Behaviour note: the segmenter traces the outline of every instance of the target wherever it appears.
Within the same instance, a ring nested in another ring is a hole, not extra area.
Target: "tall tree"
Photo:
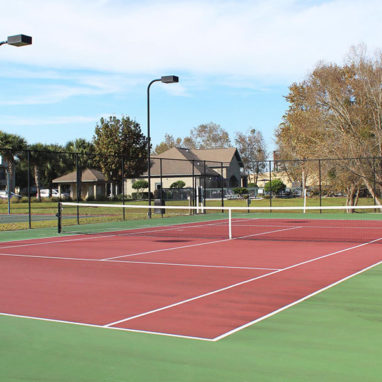
[[[93,142],[90,142],[82,138],[77,139],[72,141],[67,142],[64,149],[67,153],[67,158],[68,164],[71,168],[75,169],[78,163],[79,170],[87,168],[92,168],[97,167],[97,162],[95,159],[95,148]]]
[[[174,147],[177,147],[182,145],[182,139],[180,138],[176,138],[176,139],[171,135],[166,133],[164,141],[157,145],[156,145],[153,155],[158,155]]]
[[[243,163],[244,168],[243,169],[244,173],[247,174],[253,173],[255,176],[255,183],[257,183],[259,173],[265,170],[266,165],[265,161],[267,156],[265,144],[263,137],[260,131],[256,131],[255,129],[251,129],[245,133],[240,132],[236,133],[235,141],[237,149],[240,153]]]
[[[120,119],[113,117],[107,119],[101,118],[100,123],[96,126],[93,141],[97,160],[103,172],[109,181],[115,181],[121,180],[121,170],[122,156],[124,159],[124,171],[126,177],[135,177],[143,173],[147,168],[147,149],[148,139],[144,136],[138,123],[125,115]]]
[[[215,123],[211,122],[206,124],[202,124],[192,129],[191,128],[190,136],[184,138],[183,143],[184,146],[190,148],[203,149],[222,148],[226,148],[231,147],[231,143],[230,138],[228,132],[219,125]]]
[[[40,192],[41,188],[41,177],[45,177],[47,171],[46,167],[48,164],[50,156],[50,150],[49,146],[41,143],[38,143],[31,145],[27,148],[30,150],[30,163],[33,168],[33,172],[34,176],[36,189],[37,193],[37,199],[41,201],[41,196]]]
[[[14,192],[14,188],[15,186],[12,181],[14,175],[14,170],[16,161],[18,156],[23,154],[23,150],[25,150],[27,146],[26,140],[22,137],[14,134],[10,134],[0,131],[0,152],[4,159],[7,163],[7,170],[9,178],[11,181],[8,185],[9,191]]]
[[[381,160],[366,159],[372,157],[382,157],[382,54],[380,53],[373,58],[367,57],[364,49],[360,47],[353,49],[346,64],[342,66],[331,64],[319,64],[306,80],[299,84],[293,84],[287,97],[290,106],[277,132],[277,139],[281,153],[300,158],[326,156],[336,158],[364,158],[356,160],[347,161],[343,167],[349,174],[340,178],[344,181],[354,182],[358,176],[377,202],[382,189]],[[345,187],[357,193],[360,182],[356,181],[357,187]],[[374,186],[374,182],[379,189],[379,193]],[[355,200],[354,196],[349,198],[350,201]]]

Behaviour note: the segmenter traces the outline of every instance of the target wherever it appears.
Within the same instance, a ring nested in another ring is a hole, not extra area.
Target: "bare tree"
[[[244,166],[243,170],[245,174],[254,174],[254,182],[257,183],[258,177],[260,173],[264,171],[264,170],[267,165],[265,161],[267,156],[265,144],[263,137],[260,131],[256,131],[255,129],[251,129],[245,133],[240,132],[236,133],[235,142],[237,148],[240,153]]]

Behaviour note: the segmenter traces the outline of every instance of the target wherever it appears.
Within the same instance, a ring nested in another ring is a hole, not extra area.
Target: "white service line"
[[[141,264],[170,266],[189,267],[212,268],[232,269],[253,270],[276,270],[279,268],[252,267],[236,266],[211,265],[205,264],[198,264],[176,263],[154,262],[137,261],[123,260],[112,260],[108,261],[96,259],[76,258],[60,257],[50,256],[34,255],[18,254],[14,254],[0,253],[0,256],[9,257],[15,257],[38,258],[45,259],[81,261],[96,262],[100,262],[100,261],[113,263],[136,264]]]
[[[181,305],[215,294],[255,281],[281,272],[295,268],[299,266],[307,264],[325,258],[354,249],[368,245],[376,242],[382,240],[382,237],[374,240],[354,246],[343,249],[302,262],[295,264],[291,266],[261,275],[232,285],[197,296],[184,300],[159,308],[136,315],[119,320],[105,325],[107,327],[115,325],[155,313],[175,307]]]

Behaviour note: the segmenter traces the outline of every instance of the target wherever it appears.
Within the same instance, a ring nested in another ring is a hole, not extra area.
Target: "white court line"
[[[382,240],[382,237],[374,240],[354,246],[343,249],[302,262],[293,265],[282,269],[278,270],[237,283],[197,296],[184,300],[159,308],[136,315],[119,320],[105,325],[107,327],[115,325],[132,320],[138,318],[152,314],[194,301],[205,297],[225,291],[257,280],[288,270],[325,258],[354,249],[368,245],[378,241]]]
[[[131,254],[124,255],[112,257],[101,259],[101,261],[107,261],[122,258],[136,256],[153,253],[168,251],[194,247],[213,244],[224,242],[232,240],[242,239],[244,238],[258,236],[275,233],[283,231],[294,230],[292,229],[304,228],[302,227],[298,227],[289,227],[281,229],[265,232],[247,235],[238,237],[231,239],[224,239],[212,241],[201,243],[191,244],[183,246],[159,249],[147,251],[139,252]]]
[[[205,223],[207,224],[188,225],[192,223],[183,223],[173,224],[164,228],[161,226],[152,227],[154,226],[144,226],[137,228],[127,228],[120,231],[110,231],[110,233],[106,235],[104,230],[103,235],[93,234],[89,236],[71,239],[63,239],[60,236],[52,237],[57,239],[59,240],[46,241],[42,242],[12,245],[2,246],[2,242],[0,242],[0,250],[4,249],[21,247],[42,245],[51,244],[57,244],[77,241],[88,240],[93,240],[118,236],[137,236],[141,234],[143,236],[148,233],[155,232],[159,232],[171,230],[178,230],[182,229],[182,226],[186,226],[183,228],[198,228],[206,226],[215,225],[220,225],[224,224],[226,219],[218,219],[213,222],[207,223],[203,221],[199,222],[194,222],[194,224],[199,223]],[[37,238],[35,239],[13,240],[17,242],[32,240],[42,240],[46,238]],[[73,236],[85,236],[85,233],[74,234]],[[140,232],[146,228],[154,228],[154,229],[147,231],[148,230]]]
[[[41,245],[54,244],[59,244],[68,242],[97,239],[100,238],[104,238],[113,237],[117,235],[108,234],[110,235],[96,236],[90,236],[73,239],[51,241],[47,241],[38,243],[32,243],[15,245],[5,246],[1,246],[1,243],[0,246],[0,250],[4,249],[15,248],[33,246]]]
[[[285,310],[306,300],[316,295],[337,285],[355,276],[365,272],[381,264],[382,264],[382,261],[380,261],[359,271],[348,276],[329,285],[314,292],[302,298],[280,308],[270,313],[259,318],[234,329],[214,338],[212,341],[216,342],[217,341],[235,333],[255,324],[266,319],[275,315]]]
[[[382,261],[381,261],[344,278],[334,283],[300,299],[258,319],[250,322],[212,339],[203,337],[190,336],[160,332],[148,331],[135,329],[112,327],[101,325],[83,323],[53,319],[6,313],[0,312],[0,315],[12,317],[31,319],[42,321],[52,322],[82,326],[99,328],[113,330],[119,330],[128,332],[150,334],[179,338],[199,340],[210,342],[216,342],[252,325],[258,322],[266,319],[283,311],[318,294],[343,282],[372,268],[382,264]]]
[[[336,229],[340,230],[351,229],[364,229],[368,230],[373,229],[378,230],[382,230],[382,226],[378,227],[372,226],[340,226],[342,227],[336,226],[316,226],[308,225],[302,227],[306,228],[310,228],[331,229]],[[275,225],[255,224],[242,224],[238,221],[237,224],[233,224],[233,226],[240,227],[285,227],[286,225],[287,224],[279,225]]]
[[[113,327],[106,327],[102,325],[83,323],[71,321],[44,318],[31,316],[13,314],[0,312],[0,315],[11,317],[31,319],[42,321],[52,322],[65,324],[69,324],[81,326],[98,328],[105,329],[118,330],[137,333],[151,334],[165,336],[170,337],[174,337],[188,339],[199,340],[211,342],[214,340],[212,339],[201,337],[190,336],[174,334],[159,332],[149,331],[134,329],[129,329]]]
[[[252,267],[228,266],[218,265],[198,264],[176,263],[152,262],[139,261],[121,260],[112,260],[108,261],[97,259],[76,258],[60,257],[50,256],[34,255],[18,254],[14,254],[0,253],[0,256],[9,257],[16,257],[37,258],[46,259],[65,260],[96,262],[124,263],[125,264],[140,264],[157,265],[170,266],[189,267],[212,268],[232,269],[255,270],[277,270],[278,268]]]

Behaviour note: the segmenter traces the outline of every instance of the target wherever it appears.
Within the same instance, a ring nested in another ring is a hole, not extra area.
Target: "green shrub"
[[[285,191],[286,187],[286,185],[279,179],[273,179],[273,180],[266,183],[264,187],[264,191],[268,193],[272,192],[272,194],[277,194],[283,191]]]
[[[133,200],[143,200],[148,199],[148,192],[133,192],[132,195],[131,194]],[[153,193],[151,191],[151,197],[153,200],[154,196]]]
[[[180,189],[184,187],[185,186],[185,182],[181,180],[180,180],[173,182],[170,186],[170,188],[175,188]]]
[[[235,187],[237,188],[233,188],[233,192],[236,194],[242,195],[247,194],[248,194],[248,192],[247,188],[243,187]]]

